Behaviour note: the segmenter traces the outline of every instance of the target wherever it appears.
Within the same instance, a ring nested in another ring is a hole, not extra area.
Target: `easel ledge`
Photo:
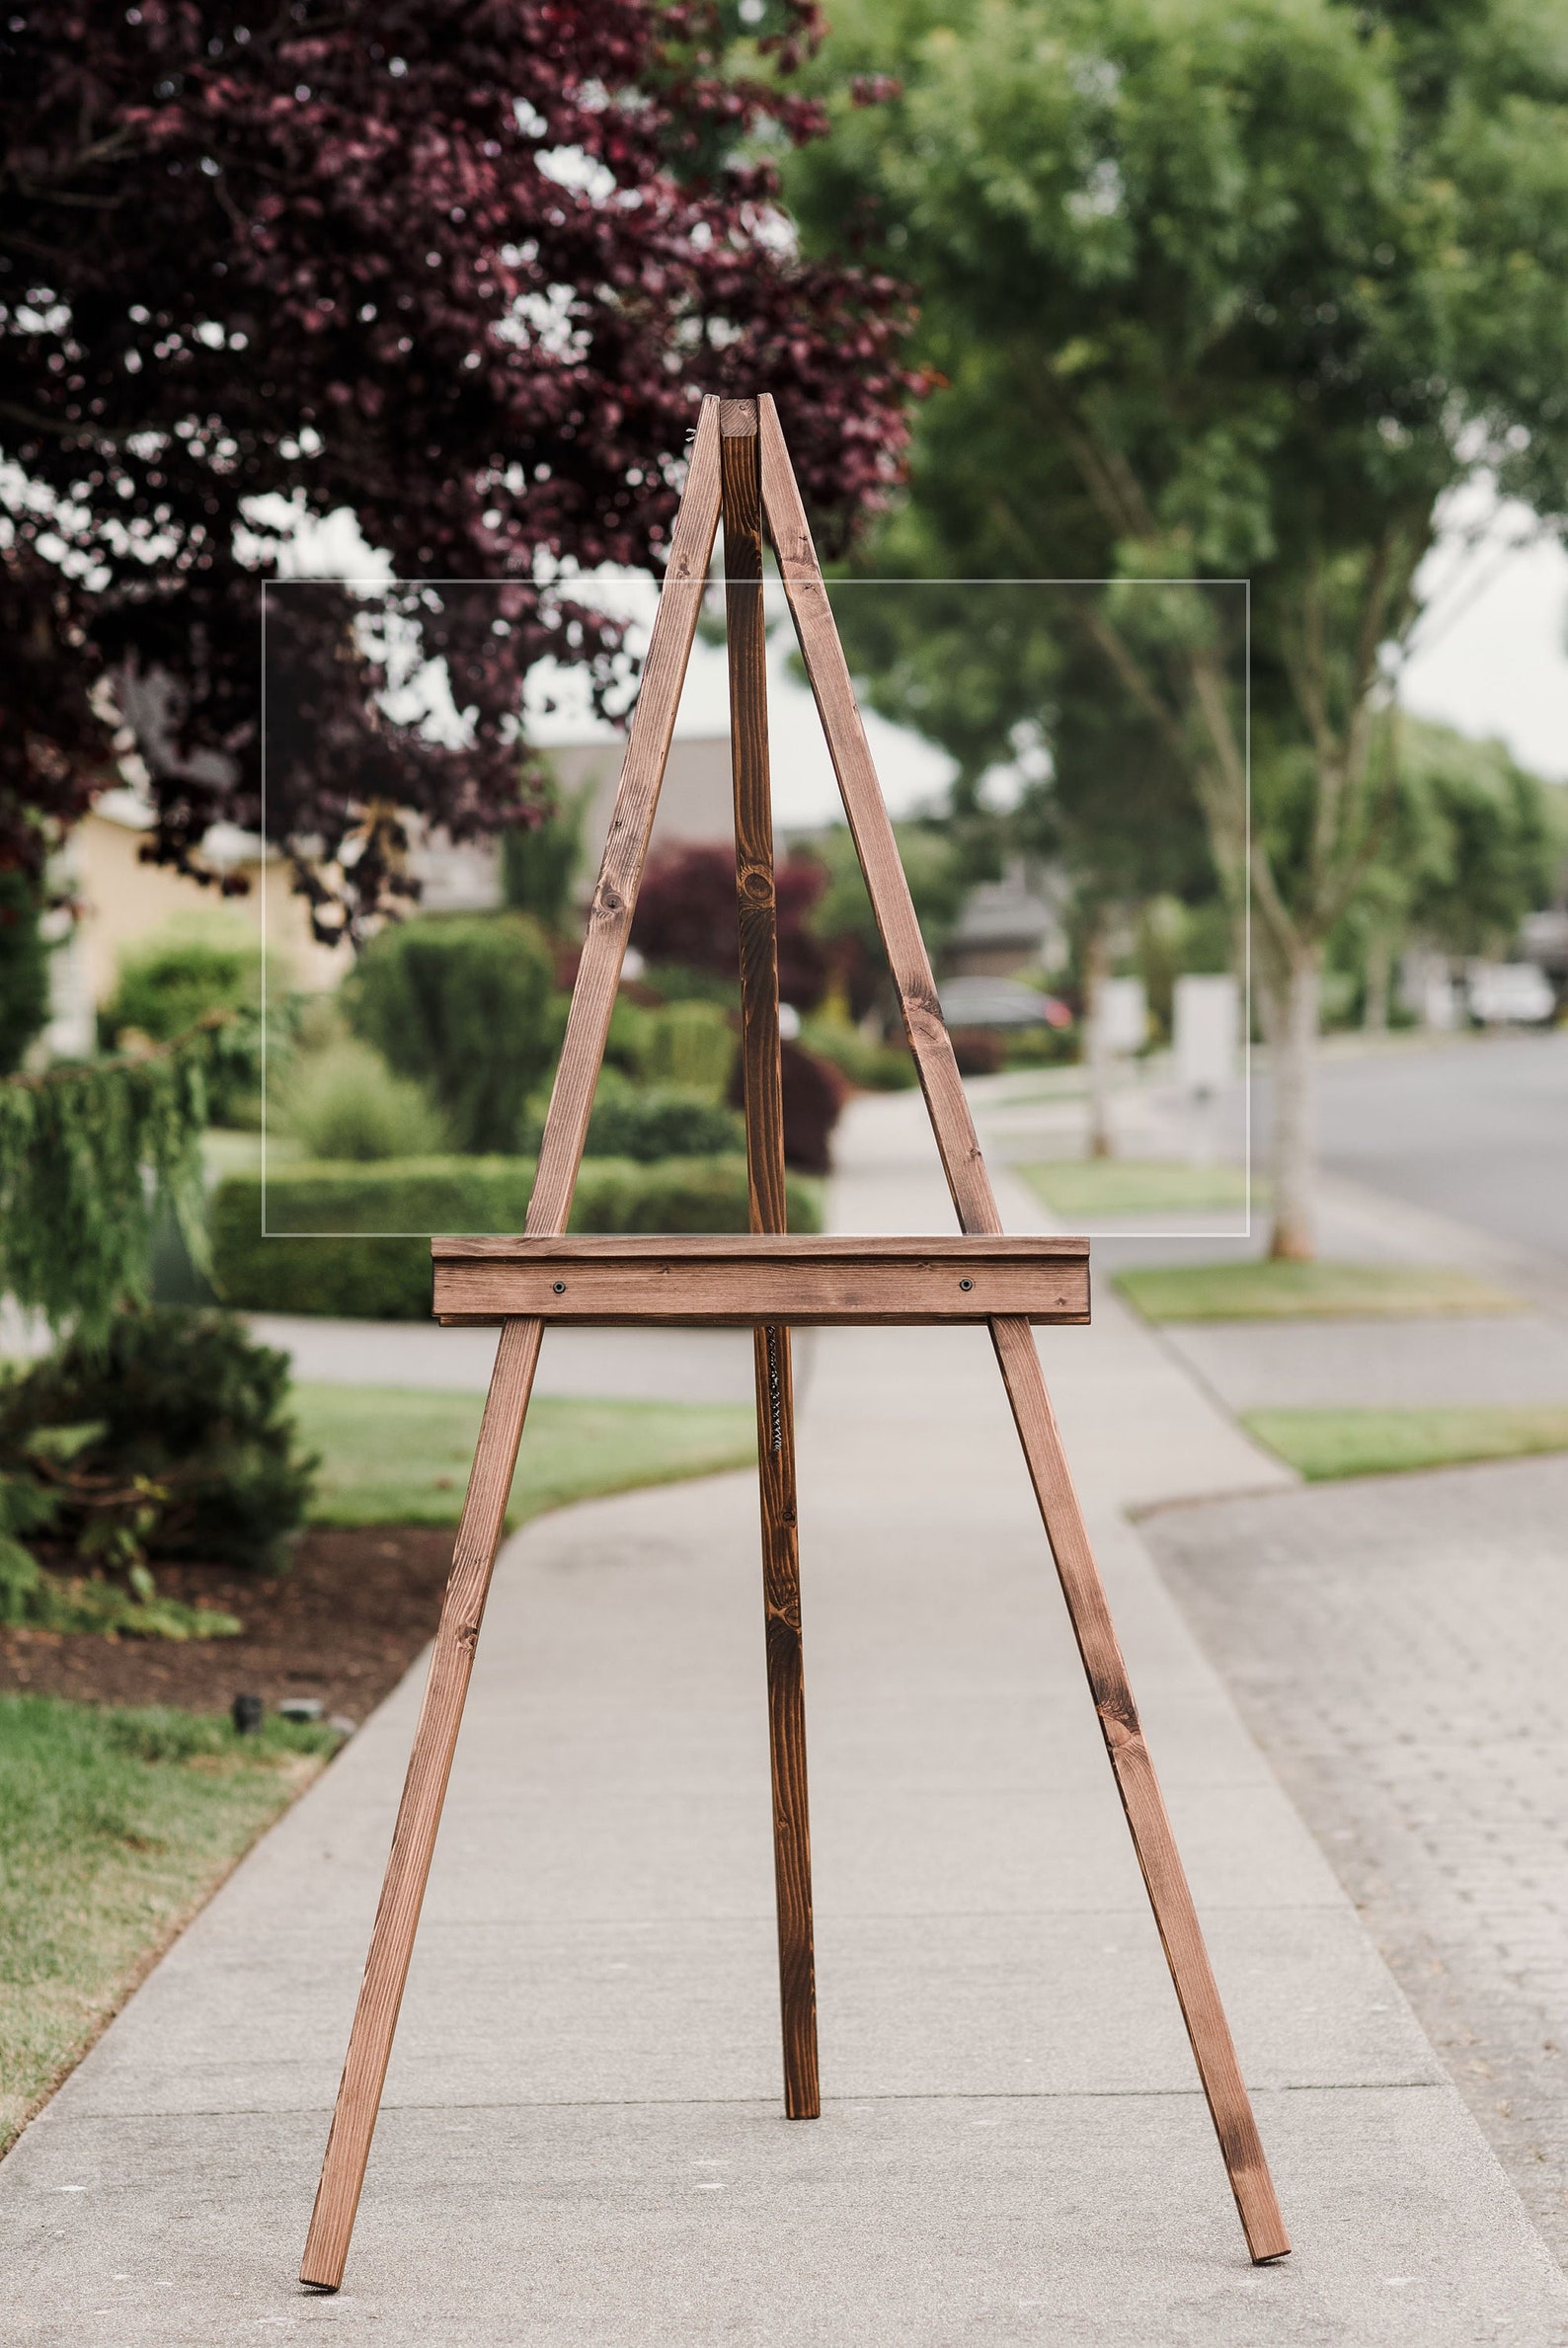
[[[738,1235],[432,1238],[435,1315],[443,1326],[485,1326],[521,1314],[559,1325],[981,1325],[1000,1313],[1041,1325],[1083,1325],[1089,1321],[1089,1244],[1085,1238],[988,1235],[872,1238],[756,1233]]]

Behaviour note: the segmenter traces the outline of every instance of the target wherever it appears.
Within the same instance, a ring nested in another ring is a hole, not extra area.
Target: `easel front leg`
[[[362,1980],[301,2269],[301,2282],[334,2291],[341,2285],[421,1910],[541,1342],[539,1320],[511,1318],[503,1326],[374,1928]]]
[[[767,1325],[754,1330],[769,1731],[785,2103],[791,2120],[820,2117],[815,1969],[790,1330]]]
[[[1127,1671],[1048,1396],[1032,1330],[1027,1321],[1000,1318],[990,1323],[993,1342],[1129,1826],[1252,2259],[1258,2264],[1287,2255],[1291,2247],[1188,1884],[1134,1701]]]

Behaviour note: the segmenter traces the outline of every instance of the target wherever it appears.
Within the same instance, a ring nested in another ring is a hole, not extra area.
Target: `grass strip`
[[[1083,1160],[1061,1159],[1016,1166],[1011,1169],[1056,1213],[1067,1216],[1244,1210],[1248,1199],[1244,1169],[1228,1165],[1198,1166],[1187,1162],[1127,1159]],[[1268,1186],[1254,1181],[1252,1194],[1254,1205],[1266,1200]]]
[[[240,1738],[225,1718],[168,1710],[98,1708],[43,1695],[0,1694],[0,2152],[85,2051],[148,1967],[260,1834],[318,1772],[339,1739],[324,1727],[270,1720],[261,1732]]]
[[[1527,1309],[1519,1298],[1455,1269],[1399,1264],[1308,1263],[1258,1261],[1137,1268],[1117,1274],[1116,1286],[1148,1321],[1427,1317],[1514,1313]]]
[[[1243,1423],[1254,1436],[1310,1481],[1402,1472],[1568,1449],[1568,1404],[1540,1406],[1483,1406],[1420,1409],[1270,1409],[1243,1414]]]
[[[479,1394],[387,1387],[300,1384],[293,1389],[295,1415],[305,1447],[323,1455],[310,1519],[330,1527],[380,1525],[456,1526],[484,1407]],[[755,1422],[751,1406],[539,1397],[530,1403],[507,1519],[510,1529],[547,1511],[579,1500],[750,1465],[755,1458]]]

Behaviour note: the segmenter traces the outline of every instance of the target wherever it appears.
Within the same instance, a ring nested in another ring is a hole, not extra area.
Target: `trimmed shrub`
[[[635,1034],[636,1071],[647,1083],[678,1086],[721,1103],[738,1059],[738,1038],[734,1025],[718,1005],[694,1000],[672,1003],[647,1013]]]
[[[221,1010],[239,1010],[261,1001],[263,958],[262,946],[241,925],[220,920],[175,927],[123,948],[118,957],[116,987],[99,1015],[104,1042],[110,1047],[128,1028],[161,1043],[187,1033],[206,1014]]]
[[[347,1038],[297,1059],[279,1092],[278,1122],[315,1160],[365,1161],[424,1156],[440,1152],[448,1137],[443,1120],[419,1083],[394,1074],[380,1055],[361,1042]]]
[[[646,1163],[671,1157],[692,1157],[745,1149],[745,1132],[742,1120],[703,1093],[677,1086],[655,1086],[641,1092],[619,1084],[595,1099],[587,1138],[587,1152],[594,1158],[619,1157]]]
[[[555,996],[553,956],[537,924],[522,915],[421,915],[386,927],[366,948],[345,997],[354,1029],[401,1074],[423,1084],[445,1113],[456,1147],[479,1154],[515,1149],[528,1098],[548,1072],[560,1039],[560,1014]]]
[[[532,1158],[447,1158],[363,1165],[290,1165],[270,1171],[267,1184],[268,1237],[262,1231],[262,1183],[255,1177],[229,1177],[216,1188],[208,1208],[214,1278],[227,1304],[240,1308],[382,1319],[426,1319],[432,1291],[428,1234],[521,1231],[535,1172]],[[745,1156],[728,1154],[642,1164],[620,1159],[586,1159],[579,1176],[571,1222],[573,1231],[742,1231],[749,1225]],[[811,1185],[792,1179],[788,1192],[790,1228],[810,1232],[822,1227],[819,1202]]]
[[[904,1042],[871,1043],[856,1028],[841,1021],[817,1019],[804,1024],[800,1040],[813,1054],[834,1065],[853,1087],[886,1092],[915,1087],[919,1079],[912,1054]]]
[[[92,1563],[136,1566],[142,1554],[269,1570],[282,1565],[288,1538],[303,1520],[315,1462],[296,1454],[296,1431],[287,1412],[288,1357],[256,1344],[229,1313],[152,1306],[117,1313],[100,1348],[72,1342],[0,1387],[0,1475],[33,1477],[50,1500],[49,1527]]]

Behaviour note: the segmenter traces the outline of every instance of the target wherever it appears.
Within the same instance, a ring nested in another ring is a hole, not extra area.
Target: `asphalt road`
[[[1545,1033],[1467,1038],[1453,1044],[1344,1061],[1324,1060],[1320,1076],[1321,1153],[1328,1168],[1413,1204],[1462,1219],[1508,1242],[1568,1260],[1568,1030]]]

